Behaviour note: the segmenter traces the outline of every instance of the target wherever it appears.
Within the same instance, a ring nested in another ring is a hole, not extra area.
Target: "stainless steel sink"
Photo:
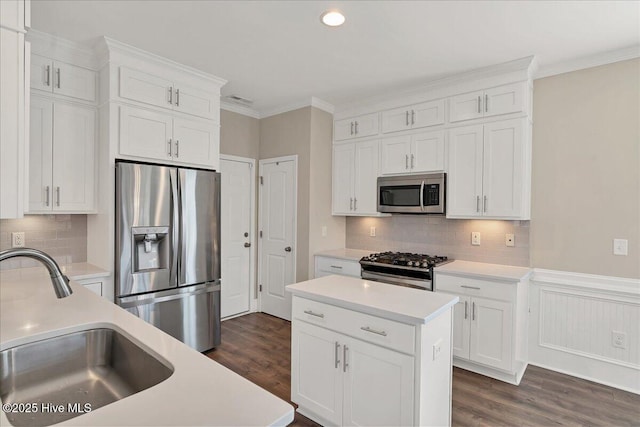
[[[0,352],[0,395],[7,418],[15,426],[47,426],[73,418],[149,388],[165,380],[172,374],[173,370],[120,333],[111,329],[91,329],[18,346]]]

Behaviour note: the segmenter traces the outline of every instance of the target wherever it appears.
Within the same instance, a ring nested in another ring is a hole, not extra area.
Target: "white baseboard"
[[[529,363],[541,367],[639,394],[640,388],[640,280],[605,276],[535,269],[530,288]],[[612,335],[613,331],[625,333],[626,337],[625,348],[618,348],[613,345]]]

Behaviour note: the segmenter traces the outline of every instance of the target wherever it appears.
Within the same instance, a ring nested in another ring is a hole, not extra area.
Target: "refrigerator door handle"
[[[179,251],[179,244],[180,232],[179,228],[181,212],[180,213],[179,181],[177,168],[169,170],[171,194],[170,195],[170,216],[171,226],[172,242],[170,258],[170,281],[173,286],[178,285],[179,271],[179,260],[180,256]]]
[[[150,304],[155,304],[183,298],[210,292],[221,291],[221,284],[216,284],[214,285],[208,285],[204,287],[200,287],[189,292],[178,292],[174,291],[166,295],[161,296],[157,296],[157,294],[145,295],[140,295],[120,298],[119,305],[123,308],[127,308]]]

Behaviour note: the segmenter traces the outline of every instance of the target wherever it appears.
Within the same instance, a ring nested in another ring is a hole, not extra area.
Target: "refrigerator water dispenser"
[[[169,232],[169,227],[132,227],[133,249],[133,273],[140,272],[148,272],[152,270],[169,269],[169,251],[170,239],[168,238]]]

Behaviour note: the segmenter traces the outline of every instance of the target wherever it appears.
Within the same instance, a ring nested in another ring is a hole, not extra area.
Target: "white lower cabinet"
[[[454,308],[453,317],[453,365],[518,385],[527,365],[527,321],[528,315],[526,281],[518,281],[508,282],[458,276],[441,273],[436,271],[436,292],[457,295],[460,299]]]
[[[315,272],[314,277],[317,278],[334,274],[361,278],[361,267],[359,261],[355,260],[350,260],[319,255],[315,255]]]
[[[299,405],[298,412],[324,425],[391,426],[434,425],[450,425],[451,349],[451,317],[449,311],[427,325],[411,325],[359,312],[294,295],[292,309],[291,400]],[[439,352],[434,356],[436,347]]]

